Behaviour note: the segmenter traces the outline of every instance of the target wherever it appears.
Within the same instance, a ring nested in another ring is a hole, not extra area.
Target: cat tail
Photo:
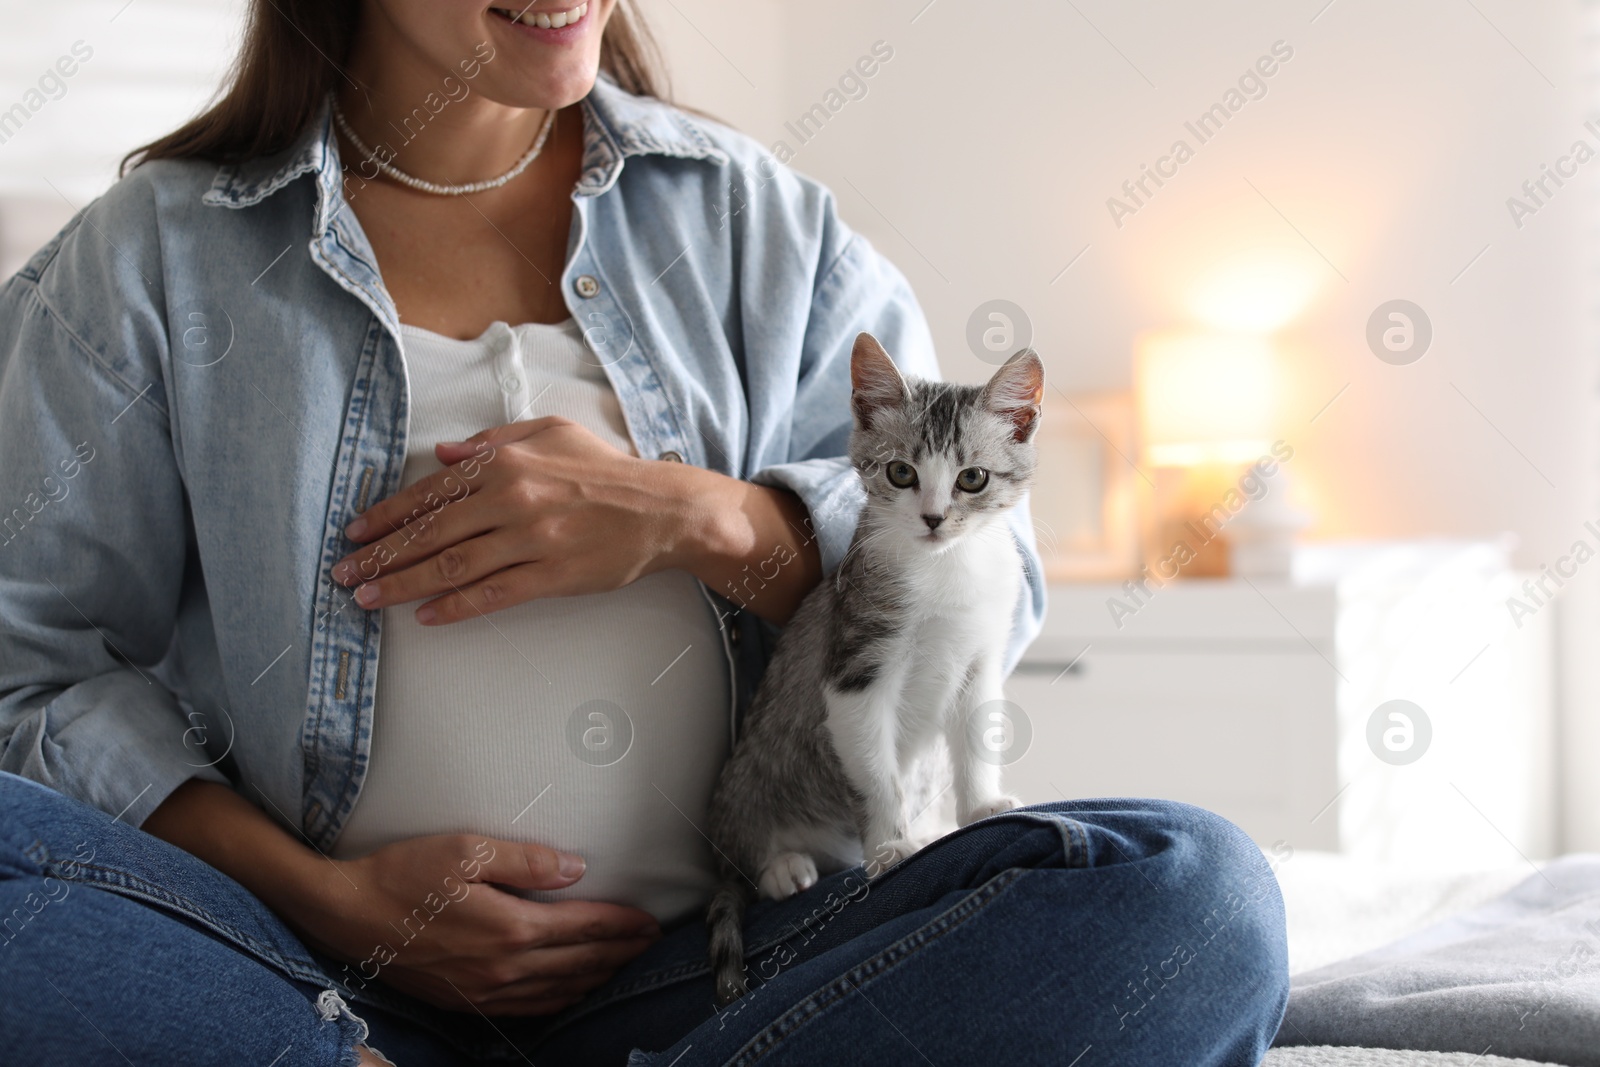
[[[744,995],[747,990],[745,975],[743,921],[749,900],[745,888],[736,881],[723,881],[715,892],[708,908],[709,952],[713,971],[718,1006],[723,1007]]]

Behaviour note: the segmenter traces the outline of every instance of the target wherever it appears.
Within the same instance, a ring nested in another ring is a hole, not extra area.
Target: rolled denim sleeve
[[[905,277],[861,235],[852,233],[836,220],[831,197],[827,200],[824,268],[814,289],[804,340],[792,417],[790,461],[758,470],[750,480],[795,491],[808,508],[825,574],[837,567],[849,545],[866,495],[846,455],[852,427],[850,361],[854,338],[864,330],[876,336],[902,371],[927,379],[942,378],[926,319]],[[1041,628],[1045,607],[1045,590],[1026,498],[1008,516],[1025,581],[1014,615],[1005,668],[1009,672]]]
[[[0,548],[0,767],[139,824],[181,783],[191,777],[227,782],[184,744],[186,724],[177,696],[156,677],[172,638],[187,559],[187,509],[152,344],[154,308],[135,291],[115,294],[126,301],[100,332],[123,343],[92,339],[67,322],[27,271],[0,287]],[[92,272],[72,272],[71,285],[93,286]]]

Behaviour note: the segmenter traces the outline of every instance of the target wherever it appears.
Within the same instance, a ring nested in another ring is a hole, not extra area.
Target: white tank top
[[[523,894],[538,900],[591,899],[634,905],[668,923],[703,906],[715,881],[712,853],[699,830],[729,744],[730,670],[711,604],[691,574],[670,569],[604,594],[538,600],[447,626],[423,627],[412,616],[421,601],[384,609],[369,768],[356,805],[333,850],[335,858],[355,857],[407,836],[463,832],[541,844],[580,855],[588,862],[585,876],[569,890]],[[570,319],[560,325],[494,323],[480,338],[464,342],[405,325],[401,328],[411,404],[403,482],[408,486],[441,468],[432,448],[440,441],[461,440],[491,426],[556,414],[576,421],[619,449],[635,455],[617,398],[601,366]]]

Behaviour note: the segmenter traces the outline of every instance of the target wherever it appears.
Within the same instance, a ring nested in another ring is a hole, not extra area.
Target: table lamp
[[[1276,466],[1273,427],[1279,392],[1277,359],[1267,336],[1194,330],[1170,330],[1142,334],[1136,342],[1137,392],[1143,449],[1147,463],[1156,470],[1151,521],[1146,525],[1145,554],[1150,571],[1160,578],[1224,576],[1230,573],[1229,527],[1233,519],[1265,495],[1283,496],[1281,483],[1269,494],[1246,479],[1251,466],[1266,457]],[[1254,542],[1260,540],[1261,530],[1252,530]],[[1281,522],[1272,525],[1282,538]]]

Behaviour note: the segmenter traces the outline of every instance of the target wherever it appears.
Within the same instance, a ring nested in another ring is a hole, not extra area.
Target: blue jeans
[[[702,921],[682,923],[580,1004],[549,1018],[491,1018],[424,1005],[305,947],[269,909],[233,880],[177,848],[30,781],[0,772],[0,1059],[21,1063],[353,1065],[360,1040],[403,1067],[492,1063],[668,1065],[918,1063],[1255,1065],[1277,1031],[1288,997],[1284,912],[1274,875],[1260,852],[1234,825],[1200,808],[1158,800],[1079,800],[1015,810],[952,833],[869,883],[860,868],[829,877],[796,898],[752,906],[746,927],[751,993],[719,1013],[715,1008]]]

